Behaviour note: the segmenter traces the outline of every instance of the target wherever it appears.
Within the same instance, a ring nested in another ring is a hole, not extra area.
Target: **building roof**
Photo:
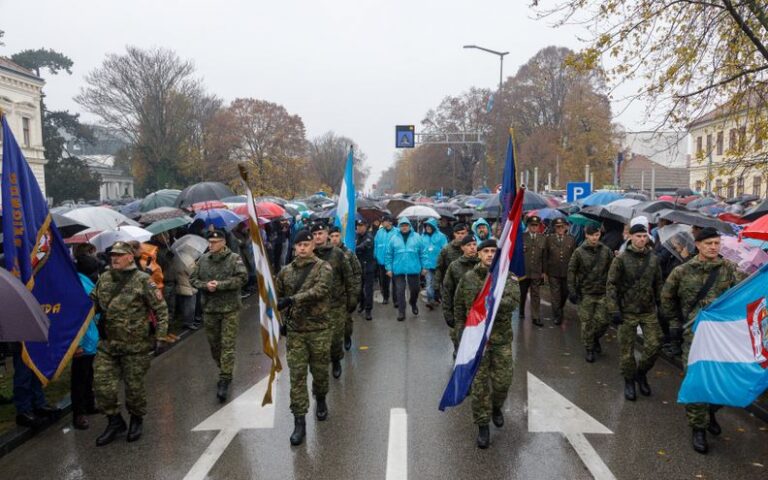
[[[12,61],[6,57],[0,57],[0,70],[9,71],[40,82],[44,82],[44,80],[36,75],[32,70],[23,67]]]
[[[687,127],[690,130],[695,127],[732,115],[737,114],[745,110],[756,108],[766,108],[767,99],[754,90],[746,96],[746,99],[741,99],[738,103],[728,102],[719,105],[713,109],[692,121]]]
[[[655,188],[685,188],[689,186],[690,174],[688,168],[670,168],[653,161],[644,155],[634,154],[628,159],[624,161],[621,167],[620,184],[623,188],[640,188],[642,185],[646,190],[651,186],[652,171],[655,170]]]

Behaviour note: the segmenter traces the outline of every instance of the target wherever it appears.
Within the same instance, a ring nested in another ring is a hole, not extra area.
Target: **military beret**
[[[456,232],[464,230],[468,230],[468,226],[465,223],[461,222],[457,222],[457,223],[453,225],[452,230],[454,232]]]
[[[585,233],[589,235],[592,235],[600,231],[600,227],[594,224],[587,224],[584,228]]]
[[[315,222],[317,223],[313,223],[310,227],[310,232],[312,233],[323,230],[328,230],[328,226],[326,224],[319,222]]]
[[[335,225],[331,227],[330,226],[329,233],[340,233],[341,231],[341,230],[338,226]]]
[[[209,240],[218,239],[226,239],[226,234],[222,231],[217,229],[210,232],[208,234],[206,238]]]
[[[478,251],[480,251],[486,248],[497,248],[497,241],[494,239],[490,238],[483,241],[478,245]]]
[[[631,226],[629,232],[630,234],[643,233],[647,233],[647,228],[645,225],[641,224],[636,224]]]
[[[568,223],[565,220],[565,219],[558,217],[559,218],[555,218],[552,223],[554,226],[565,225]]]
[[[113,244],[109,254],[127,254],[134,255],[134,250],[127,242],[119,241]]]
[[[474,235],[466,235],[462,240],[460,243],[461,246],[464,246],[470,243],[476,242],[476,237],[475,239]]]
[[[295,235],[293,239],[293,243],[296,244],[302,242],[312,241],[313,237],[309,230],[305,229],[303,229],[298,231]]]
[[[539,216],[533,215],[534,216],[530,216],[527,221],[527,224],[539,224],[541,223],[541,219]]]
[[[712,238],[716,237],[720,237],[721,235],[717,230],[711,227],[706,227],[697,232],[695,237],[695,241],[698,242],[706,240]]]

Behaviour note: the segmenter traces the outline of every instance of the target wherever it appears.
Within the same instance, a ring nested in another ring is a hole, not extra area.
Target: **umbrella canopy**
[[[226,204],[218,200],[212,200],[210,201],[196,202],[189,207],[195,212],[202,211],[216,208],[221,209],[227,208]]]
[[[763,216],[744,228],[741,232],[741,236],[751,238],[762,240],[768,240],[768,216]]]
[[[358,208],[357,212],[366,222],[371,223],[376,220],[381,219],[385,214],[389,213],[383,209],[371,208]]]
[[[577,225],[584,227],[588,225],[592,225],[600,228],[600,222],[594,220],[583,215],[579,213],[575,213],[577,214],[572,214],[567,217],[567,221],[572,224]]]
[[[155,235],[181,227],[186,225],[192,222],[192,218],[188,216],[179,217],[171,218],[160,220],[150,225],[145,229],[153,235]]]
[[[674,255],[679,261],[683,262],[687,260],[693,252],[695,247],[694,240],[691,230],[691,226],[682,224],[671,224],[658,229],[659,240],[664,248]]]
[[[686,204],[686,208],[693,211],[699,210],[701,208],[719,203],[716,199],[709,197],[702,197],[689,202]]]
[[[204,223],[206,228],[212,225],[216,228],[222,228],[227,230],[231,230],[240,223],[244,221],[245,217],[238,214],[232,211],[225,209],[216,208],[199,212],[195,215],[194,220],[201,219]]]
[[[61,233],[63,238],[67,238],[81,231],[85,230],[89,227],[82,224],[72,219],[56,213],[52,213],[52,217],[53,221]]]
[[[192,268],[199,257],[207,250],[208,246],[207,240],[197,235],[187,234],[178,239],[171,245],[171,249],[177,256],[188,268]]]
[[[721,247],[720,254],[725,258],[735,263],[740,270],[748,274],[752,273],[768,262],[768,254],[760,248],[739,240],[737,237],[721,237]]]
[[[619,193],[610,191],[597,191],[586,197],[582,201],[582,205],[587,206],[601,205],[605,205],[614,201],[623,198]]]
[[[661,200],[654,201],[641,202],[633,206],[632,216],[643,215],[650,219],[652,223],[657,223],[655,219],[656,215],[655,214],[661,210],[666,209],[672,210],[676,207],[673,202]]]
[[[732,198],[726,200],[725,203],[730,204],[742,204],[757,201],[761,199],[757,196],[749,194],[741,194],[736,197]]]
[[[768,214],[768,199],[764,199],[759,203],[749,209],[744,213],[743,218],[752,221],[756,220],[764,215]]]
[[[440,219],[440,214],[434,209],[425,205],[415,205],[402,210],[398,216],[398,218],[403,217],[421,219],[427,218],[431,218]]]
[[[634,207],[640,203],[640,200],[629,198],[624,198],[612,202],[605,206],[606,210],[612,214],[616,218],[621,218],[626,224],[634,217]]]
[[[698,213],[681,210],[663,210],[658,212],[658,217],[672,222],[701,227],[711,227],[721,232],[730,235],[736,233],[731,225],[715,218],[708,217]]]
[[[7,270],[0,268],[0,305],[2,305],[3,313],[0,317],[0,342],[16,342],[21,341],[44,342],[48,340],[49,319],[36,299],[23,283]]]
[[[236,196],[227,197],[220,199],[223,203],[231,203],[235,204],[242,203],[246,203],[247,199],[246,195],[234,195]]]
[[[177,198],[180,194],[182,190],[170,189],[163,189],[158,191],[151,193],[141,200],[139,210],[142,212],[147,212],[162,207],[172,207],[175,203]]]
[[[68,244],[72,244],[89,243],[92,238],[93,238],[103,231],[100,229],[92,228],[88,228],[64,240],[64,243]]]
[[[463,208],[456,210],[452,213],[457,217],[462,216],[472,216],[474,215],[476,211],[475,209],[467,208]]]
[[[168,219],[184,217],[186,214],[183,210],[173,207],[159,207],[142,214],[138,221],[143,224],[151,224],[158,221]]]
[[[633,199],[638,200],[643,202],[648,201],[648,196],[642,193],[636,192],[627,192],[629,193],[624,193],[623,196],[626,199]]]
[[[195,203],[216,200],[220,200],[224,198],[235,196],[234,192],[225,185],[218,182],[202,182],[190,186],[181,191],[176,200],[173,206],[180,208],[186,208],[191,206]]]
[[[113,230],[122,225],[126,225],[139,226],[139,224],[120,213],[105,207],[87,207],[72,210],[64,214],[64,216],[89,227],[104,230]]]
[[[286,214],[286,210],[278,204],[270,202],[261,202],[255,204],[256,212],[258,217],[262,217],[271,220],[282,218]],[[248,208],[246,203],[235,207],[232,211],[240,215],[248,217]]]
[[[133,226],[123,226],[113,230],[105,231],[91,238],[89,242],[96,247],[97,251],[103,252],[117,241],[122,241],[126,242],[131,241],[146,242],[152,237],[152,233],[142,228]]]
[[[616,215],[604,206],[598,205],[586,206],[578,212],[580,214],[593,220],[600,222],[606,219],[621,223],[626,223],[629,221],[625,217]]]
[[[445,208],[444,206],[440,205],[437,205],[433,206],[434,210],[442,217],[440,218],[446,218],[450,220],[454,220],[457,218],[454,214],[454,210]]]
[[[135,200],[131,202],[118,208],[118,211],[124,215],[130,218],[137,218],[140,214],[140,210],[141,200]]]
[[[529,190],[524,190],[523,210],[526,211],[553,207],[547,197]],[[501,214],[500,194],[494,194],[487,198],[480,208],[481,210],[490,211],[496,210],[496,213]]]
[[[309,211],[308,207],[305,203],[297,201],[287,203],[282,207],[286,208],[290,208],[300,213],[305,211]],[[366,208],[358,202],[357,207],[360,208]]]
[[[469,198],[471,199],[467,199],[464,203],[464,206],[468,207],[479,208],[484,208],[483,206],[487,200],[485,200],[478,198]],[[498,197],[498,194],[494,196]]]
[[[565,214],[559,210],[552,208],[544,208],[542,209],[536,209],[529,211],[526,215],[526,217],[530,217],[534,215],[539,216],[543,220],[553,220],[556,218],[566,218]]]
[[[717,216],[722,213],[726,212],[727,205],[723,203],[717,203],[698,209],[699,213],[709,216]]]

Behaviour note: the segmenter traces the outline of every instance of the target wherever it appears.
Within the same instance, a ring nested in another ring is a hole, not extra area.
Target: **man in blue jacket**
[[[447,238],[439,229],[437,221],[433,218],[429,218],[424,225],[424,233],[422,237],[427,260],[423,267],[426,271],[426,285],[427,301],[426,305],[428,309],[432,310],[436,304],[437,297],[435,289],[433,287],[433,279],[437,265],[439,253],[448,242]]]
[[[397,321],[405,320],[405,307],[406,299],[405,295],[406,283],[410,292],[409,299],[413,315],[418,315],[418,309],[417,304],[420,287],[420,275],[427,274],[424,266],[427,262],[426,250],[419,234],[412,230],[411,222],[405,216],[398,221],[399,229],[392,235],[387,246],[385,260],[387,276],[394,279],[395,285],[394,299],[397,301],[398,313]]]
[[[375,235],[374,242],[374,255],[377,266],[377,273],[383,300],[382,304],[388,304],[390,293],[390,285],[392,285],[393,301],[396,304],[394,297],[394,280],[386,275],[386,254],[387,246],[391,237],[396,232],[393,227],[392,218],[388,216],[383,216],[382,223]]]

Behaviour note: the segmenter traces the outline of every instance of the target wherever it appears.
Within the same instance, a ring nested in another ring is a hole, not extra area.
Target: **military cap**
[[[529,217],[526,223],[530,225],[535,224],[539,224],[541,223],[541,219],[539,216],[535,215]]]
[[[296,244],[302,242],[312,241],[313,237],[309,230],[305,229],[303,229],[298,231],[295,235],[293,239],[293,243]]]
[[[314,222],[310,227],[310,232],[312,233],[323,230],[328,230],[328,226],[325,224],[321,222]]]
[[[565,225],[568,223],[565,220],[565,219],[558,217],[559,218],[555,218],[552,223],[554,226]]]
[[[341,231],[341,230],[338,226],[335,225],[331,227],[330,226],[329,233],[340,233]]]
[[[127,254],[134,255],[134,250],[127,242],[119,241],[114,243],[111,249],[110,254]]]
[[[366,225],[367,227],[367,222],[365,220],[359,219],[355,221],[355,225],[357,226]]]
[[[452,230],[454,232],[456,232],[464,230],[468,230],[468,226],[465,223],[461,222],[457,222],[457,223],[453,225]]]
[[[476,242],[474,235],[466,235],[462,240],[460,244],[462,245],[460,246],[464,246],[470,243]]]
[[[647,233],[647,227],[644,225],[639,223],[631,226],[629,232],[630,234],[643,233]]]
[[[494,239],[490,238],[483,241],[478,245],[478,251],[480,251],[486,248],[497,248],[497,241]]]
[[[717,230],[711,227],[706,227],[697,232],[695,237],[695,241],[698,242],[706,240],[712,238],[716,237],[720,237],[721,235]]]
[[[382,218],[383,223],[384,221],[393,222],[393,219],[391,215],[385,214]]]
[[[587,224],[584,228],[585,233],[589,235],[592,235],[600,231],[600,227],[594,224]]]
[[[208,233],[207,237],[206,237],[209,241],[212,240],[219,239],[223,240],[227,238],[226,237],[225,233],[221,230],[217,229]]]

